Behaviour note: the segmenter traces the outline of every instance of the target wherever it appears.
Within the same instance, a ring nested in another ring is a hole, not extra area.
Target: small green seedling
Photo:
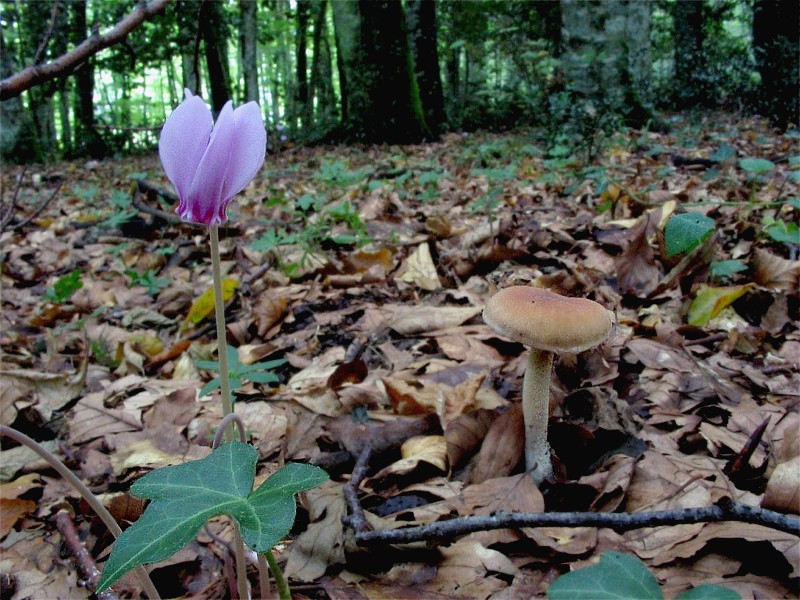
[[[154,269],[149,269],[144,273],[142,274],[134,270],[127,270],[126,274],[130,279],[130,286],[132,287],[138,285],[145,287],[148,293],[152,296],[156,296],[162,288],[167,287],[171,282],[165,278],[157,278]]]
[[[58,279],[51,289],[49,287],[43,296],[43,300],[54,303],[63,303],[70,299],[74,293],[83,287],[83,283],[80,270],[76,269]]]
[[[241,388],[245,381],[263,384],[277,383],[280,379],[271,370],[286,363],[286,359],[280,359],[247,365],[240,362],[238,352],[235,348],[227,346],[228,369],[231,391],[235,391]],[[205,396],[220,387],[221,383],[218,377],[206,384],[200,391],[200,396]],[[219,363],[215,361],[197,361],[197,367],[208,370],[219,371]]]

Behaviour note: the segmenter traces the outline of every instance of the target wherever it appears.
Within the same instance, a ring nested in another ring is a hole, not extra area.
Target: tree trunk
[[[631,125],[643,125],[652,115],[650,104],[650,71],[651,67],[649,38],[650,8],[648,0],[597,0],[592,3],[562,0],[562,37],[564,45],[563,64],[567,88],[578,97],[592,102],[595,109],[622,112]]]
[[[343,100],[343,126],[346,137],[376,143],[417,143],[434,137],[426,124],[413,64],[413,58],[409,46],[405,15],[400,0],[361,0],[357,3],[344,0],[334,0],[333,4],[337,31],[337,45],[345,74]]]
[[[704,35],[703,30],[703,3],[683,0],[675,3],[673,7],[674,39],[674,53],[675,75],[674,99],[677,108],[687,108],[695,105],[702,100],[702,76],[704,72],[704,64],[705,56],[703,50]]]
[[[307,127],[313,127],[316,120],[314,114],[314,98],[318,97],[318,110],[325,127],[329,126],[334,108],[334,101],[329,49],[327,45],[327,35],[323,39],[326,29],[326,12],[327,0],[313,0],[312,6],[313,20],[313,55],[308,94],[309,100],[306,104],[304,119]]]
[[[296,111],[301,123],[301,129],[308,128],[307,113],[306,108],[309,102],[309,90],[307,56],[307,35],[311,9],[310,0],[297,0],[296,15],[297,19],[296,40],[296,63],[295,67],[296,77]]]
[[[0,154],[4,160],[8,159],[18,162],[34,159],[30,136],[32,132],[32,127],[24,109],[21,96],[16,96],[0,103],[0,124]],[[16,72],[18,66],[15,62],[13,54],[7,50],[3,33],[4,28],[0,28],[0,77],[5,78]]]
[[[182,73],[182,82],[183,88],[188,89],[194,94],[200,94],[200,81],[199,48],[200,37],[199,30],[199,12],[202,4],[196,0],[178,0],[175,6],[176,15],[178,23],[178,39],[180,50]]]
[[[108,146],[95,128],[94,111],[94,59],[89,59],[75,73],[75,87],[76,95],[73,111],[75,118],[75,150],[77,154],[88,154],[94,158],[103,158],[108,152]],[[82,42],[86,37],[88,32],[86,16],[87,0],[74,0],[71,5],[73,12],[73,40],[76,45]]]
[[[241,17],[240,30],[241,63],[244,73],[244,91],[245,101],[260,101],[258,78],[257,39],[257,0],[240,0]]]
[[[800,68],[800,58],[798,54],[798,44],[800,40],[798,21],[800,17],[798,5],[795,0],[756,0],[754,7],[753,24],[753,41],[756,63],[761,79],[758,101],[759,110],[781,128],[785,128],[790,124],[800,124],[800,116],[798,112],[798,99],[800,95],[800,86],[798,75]]]
[[[444,100],[441,81],[437,43],[436,12],[434,0],[407,0],[406,5],[410,42],[415,64],[415,71],[426,122],[435,136],[446,123],[446,117],[444,109]]]
[[[200,29],[203,37],[205,54],[213,112],[218,115],[226,102],[232,98],[228,65],[227,40],[226,29],[222,13],[222,4],[214,1],[204,1],[200,13]]]

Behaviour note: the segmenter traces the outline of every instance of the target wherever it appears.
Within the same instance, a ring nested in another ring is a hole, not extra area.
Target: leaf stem
[[[265,557],[274,576],[280,600],[291,600],[291,593],[287,582],[271,550],[267,550],[261,554]]]
[[[73,486],[100,518],[116,539],[121,535],[122,531],[115,519],[100,501],[82,481],[55,456],[41,445],[26,435],[12,428],[0,425],[0,436],[6,436],[28,447],[43,459],[69,483]],[[146,570],[142,567],[137,567],[135,572],[143,588],[151,600],[160,600],[160,596]]]

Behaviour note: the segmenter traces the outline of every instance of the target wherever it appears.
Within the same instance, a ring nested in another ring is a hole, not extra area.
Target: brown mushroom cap
[[[526,286],[513,286],[502,290],[489,299],[483,312],[483,320],[497,332],[509,338],[537,349],[555,352],[580,352],[603,342],[609,335],[613,322],[612,313],[596,302],[581,298],[564,297],[548,290]]]

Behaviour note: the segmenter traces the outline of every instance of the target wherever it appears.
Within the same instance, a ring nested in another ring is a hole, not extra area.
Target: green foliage
[[[556,580],[547,590],[547,595],[550,600],[663,600],[663,594],[656,579],[641,560],[634,556],[617,552],[603,552],[598,563],[563,575]],[[734,591],[717,585],[703,585],[678,595],[677,600],[740,600],[740,595]]]
[[[691,251],[706,239],[711,233],[716,225],[715,221],[707,216],[696,213],[680,213],[672,216],[665,226],[665,244],[667,256],[670,257]]]
[[[250,381],[254,383],[265,384],[277,383],[280,379],[271,370],[286,363],[286,359],[279,359],[247,365],[240,362],[237,349],[227,345],[228,371],[231,391],[234,392],[242,387],[245,381]],[[200,396],[207,395],[221,386],[220,378],[215,378],[207,383],[200,391]],[[219,361],[197,361],[197,367],[208,370],[220,371]]]
[[[800,245],[800,228],[797,222],[786,222],[782,219],[774,219],[770,217],[765,217],[764,222],[764,231],[774,241],[788,245]]]
[[[130,287],[138,285],[145,287],[148,293],[152,296],[156,296],[162,288],[166,287],[171,283],[167,278],[158,278],[154,270],[153,269],[149,269],[142,274],[135,270],[130,269],[126,271],[126,275],[130,278]]]
[[[55,303],[63,303],[70,299],[74,293],[83,287],[83,283],[80,270],[76,269],[68,274],[63,276],[56,281],[52,288],[48,288],[43,296],[43,300]]]
[[[737,273],[747,270],[747,265],[738,260],[726,260],[713,262],[710,264],[711,275],[716,278],[724,281]]]
[[[104,590],[133,568],[166,559],[188,543],[208,519],[225,514],[234,517],[240,525],[243,541],[256,552],[267,551],[288,534],[295,519],[296,507],[294,495],[322,484],[328,479],[327,474],[321,468],[297,463],[288,464],[272,475],[256,490],[252,491],[258,453],[252,446],[239,442],[232,442],[215,449],[207,458],[154,470],[135,482],[131,488],[132,495],[152,500],[139,520],[126,530],[115,543],[111,554],[105,565],[97,590]]]
[[[318,171],[314,176],[315,179],[340,187],[347,187],[364,181],[368,176],[374,172],[374,167],[366,166],[351,171],[343,162],[339,160],[323,162]]]
[[[739,166],[746,171],[752,176],[756,176],[766,174],[775,168],[775,164],[767,159],[757,158],[744,158],[739,160]]]

